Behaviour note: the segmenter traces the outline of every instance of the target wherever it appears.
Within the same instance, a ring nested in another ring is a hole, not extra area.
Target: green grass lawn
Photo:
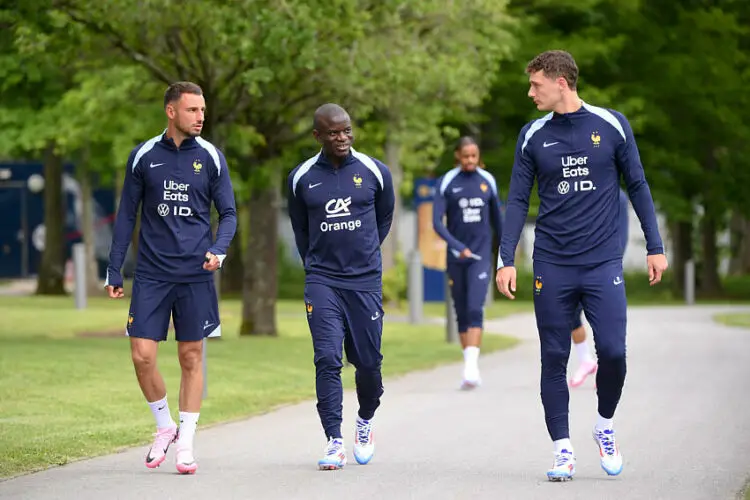
[[[718,314],[714,316],[714,320],[718,322],[729,326],[749,328],[750,330],[750,313],[727,313],[725,314]]]
[[[124,330],[129,300],[90,299],[88,309],[75,311],[72,297],[2,297],[3,311],[0,332],[0,478],[14,475],[81,458],[108,453],[123,447],[148,443],[153,431],[153,420],[136,383]],[[314,370],[311,344],[302,302],[280,302],[278,310],[280,334],[278,338],[239,338],[240,302],[228,299],[221,304],[223,338],[208,343],[209,395],[203,406],[200,424],[205,425],[261,413],[281,405],[314,398]],[[448,362],[461,362],[460,347],[444,342],[444,329],[438,326],[389,323],[386,316],[383,345],[384,357],[383,371],[386,378]],[[160,368],[166,380],[172,408],[176,417],[179,374],[174,341],[160,347]],[[512,337],[489,335],[484,340],[483,352],[512,347],[517,342]],[[489,306],[487,318],[516,311],[523,307],[502,302]],[[353,389],[353,369],[344,368],[345,388]],[[436,306],[427,306],[427,311],[442,314]],[[394,316],[402,311],[386,311]]]

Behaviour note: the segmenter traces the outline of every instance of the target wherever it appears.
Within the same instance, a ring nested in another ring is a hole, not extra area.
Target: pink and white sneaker
[[[159,467],[166,458],[166,456],[169,446],[176,440],[178,432],[177,429],[177,425],[172,427],[161,428],[154,434],[155,439],[145,458],[145,466],[152,469]]]
[[[189,447],[183,447],[178,444],[176,454],[176,469],[181,474],[194,474],[197,469],[197,464],[194,458],[193,449]]]
[[[596,362],[590,361],[586,361],[581,364],[573,376],[570,380],[570,386],[575,388],[583,384],[588,376],[596,373],[598,366]]]

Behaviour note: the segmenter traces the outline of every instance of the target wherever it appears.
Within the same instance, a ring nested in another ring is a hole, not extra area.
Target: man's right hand
[[[506,266],[498,269],[496,276],[496,283],[499,291],[504,295],[510,299],[516,299],[512,292],[516,292],[516,279],[517,275],[515,266]]]
[[[122,286],[112,286],[110,285],[105,287],[107,291],[110,298],[120,298],[124,297],[124,291]]]
[[[471,250],[467,247],[459,254],[459,258],[462,259],[464,259],[471,258],[473,254],[472,254]]]

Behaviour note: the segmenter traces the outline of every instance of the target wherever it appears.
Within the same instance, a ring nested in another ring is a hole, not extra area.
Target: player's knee
[[[597,356],[600,361],[618,363],[624,361],[626,356],[626,346],[623,344],[607,343],[597,346]]]
[[[339,370],[343,367],[342,355],[334,351],[323,351],[315,353],[314,363],[317,370]]]
[[[139,371],[146,371],[154,369],[156,365],[157,351],[157,343],[146,339],[132,338],[131,343],[131,357],[135,368]]]
[[[178,353],[179,360],[181,368],[185,371],[195,371],[201,369],[202,357],[202,341],[197,342],[180,343]]]
[[[543,346],[542,349],[541,357],[542,373],[551,372],[566,371],[567,362],[569,357],[569,352],[565,352],[563,348],[556,346]]]
[[[467,313],[467,321],[469,327],[474,327],[481,328],[483,324],[483,312],[482,308],[470,308]]]

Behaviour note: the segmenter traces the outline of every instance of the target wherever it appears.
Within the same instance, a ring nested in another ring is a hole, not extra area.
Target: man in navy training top
[[[593,435],[599,449],[602,468],[611,476],[622,471],[622,456],[616,443],[612,420],[621,395],[626,373],[626,297],[622,271],[622,251],[618,228],[619,206],[619,182],[622,175],[646,239],[648,273],[651,286],[659,283],[667,265],[652,198],[629,122],[621,113],[584,103],[577,95],[578,68],[571,55],[563,51],[547,51],[535,57],[526,68],[530,82],[529,95],[540,110],[550,113],[525,125],[519,134],[509,190],[496,279],[500,292],[512,299],[516,286],[514,255],[527,213],[532,185],[537,180],[540,205],[536,223],[533,261],[534,273],[534,305],[541,346],[541,395],[548,432],[555,445],[555,461],[547,475],[550,480],[561,481],[572,478],[575,472],[575,457],[569,434],[568,417],[569,395],[565,376],[571,340],[571,320],[580,301],[592,328],[599,364],[597,376],[598,413]]]
[[[354,138],[351,120],[347,112],[337,104],[324,104],[315,111],[313,123],[313,135],[322,148],[320,152],[295,168],[288,177],[288,208],[297,247],[305,269],[305,306],[313,344],[316,373],[317,408],[327,442],[323,458],[317,463],[321,470],[341,469],[346,463],[347,457],[341,430],[343,391],[341,377],[343,345],[348,360],[356,368],[355,377],[359,406],[354,439],[354,457],[359,464],[368,464],[374,453],[372,421],[383,392],[381,372],[381,342],[383,325],[381,244],[391,229],[395,199],[391,175],[385,164],[351,148]]]
[[[573,321],[572,341],[575,347],[580,365],[571,378],[570,383],[571,387],[578,387],[583,384],[588,376],[595,373],[598,366],[591,353],[586,337],[586,330],[582,323],[583,307],[580,302],[574,316]],[[619,195],[620,209],[618,218],[620,242],[622,246],[620,252],[624,255],[628,240],[629,228],[629,201],[626,193],[620,188]]]
[[[492,228],[499,239],[502,233],[502,219],[497,186],[494,176],[480,166],[479,147],[472,137],[461,137],[455,151],[455,156],[460,165],[438,178],[433,207],[433,228],[447,243],[447,270],[464,358],[464,364],[461,388],[467,391],[482,384],[478,364],[483,324],[483,310],[490,278],[493,240]],[[447,225],[442,221],[445,215]]]
[[[205,117],[205,102],[200,86],[189,82],[178,82],[169,86],[163,99],[168,125],[164,132],[135,147],[128,158],[122,195],[115,223],[105,286],[111,298],[122,298],[124,294],[121,269],[133,232],[139,205],[141,209],[141,225],[136,268],[126,332],[130,339],[132,357],[138,382],[156,420],[156,438],[145,458],[146,467],[156,468],[164,461],[170,444],[176,441],[176,468],[182,474],[193,474],[197,468],[193,450],[193,441],[200,411],[203,387],[202,352],[204,336],[220,336],[220,322],[213,272],[220,268],[236,229],[236,212],[233,190],[224,154],[200,136]],[[165,383],[157,368],[158,341],[166,341],[171,316],[174,325],[182,374],[179,398],[179,432],[168,407]],[[215,242],[211,234],[210,213],[212,201],[220,215]]]

